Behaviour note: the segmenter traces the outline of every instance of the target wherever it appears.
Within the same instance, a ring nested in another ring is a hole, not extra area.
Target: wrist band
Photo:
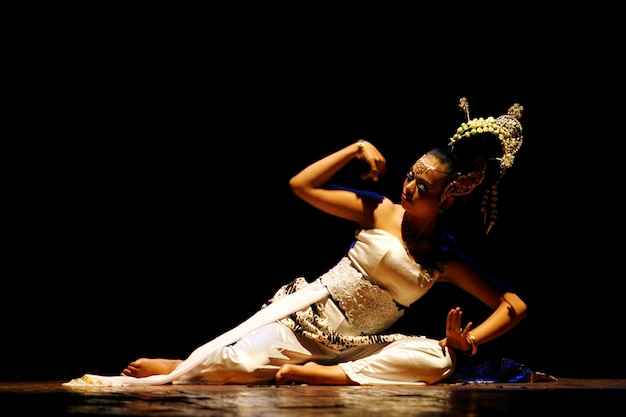
[[[470,333],[469,335],[468,333],[467,339],[469,342],[471,346],[469,350],[462,352],[465,354],[470,357],[474,356],[477,352],[478,346],[476,342],[476,339],[474,335]]]
[[[357,160],[358,159],[362,159],[364,146],[365,146],[365,141],[362,139],[357,140],[358,148],[356,155]]]

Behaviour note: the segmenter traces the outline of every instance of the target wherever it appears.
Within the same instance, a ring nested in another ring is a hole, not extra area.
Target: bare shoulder
[[[400,226],[404,212],[404,210],[401,205],[393,202],[386,197],[379,205],[374,212],[375,227],[393,233],[400,230]]]

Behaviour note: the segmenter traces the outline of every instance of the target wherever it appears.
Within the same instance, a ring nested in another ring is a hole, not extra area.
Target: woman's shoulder
[[[386,231],[394,235],[399,236],[400,226],[404,212],[404,210],[399,203],[397,204],[385,197],[374,210],[374,228],[381,229]]]

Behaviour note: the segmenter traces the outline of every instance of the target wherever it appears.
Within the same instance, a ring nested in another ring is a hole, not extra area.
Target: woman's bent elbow
[[[519,297],[513,293],[506,293],[503,297],[503,302],[507,304],[511,318],[518,321],[523,319],[527,314],[527,304]]]

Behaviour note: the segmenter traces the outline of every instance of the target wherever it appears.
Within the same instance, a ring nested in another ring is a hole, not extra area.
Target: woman
[[[88,375],[71,381],[66,385],[101,384],[108,385],[203,384],[305,383],[331,385],[434,384],[450,376],[455,369],[457,352],[474,356],[479,346],[509,331],[526,316],[526,305],[519,297],[489,277],[454,247],[454,241],[445,233],[440,215],[450,208],[456,200],[480,189],[485,193],[483,204],[487,234],[496,221],[497,186],[504,172],[510,167],[522,141],[521,106],[514,104],[504,116],[470,120],[467,101],[461,98],[461,106],[467,117],[445,148],[432,149],[417,160],[410,169],[402,187],[401,202],[397,203],[375,193],[328,186],[330,179],[355,158],[366,161],[370,168],[363,178],[378,181],[385,171],[386,159],[371,142],[359,140],[311,164],[290,180],[291,189],[301,199],[322,211],[357,223],[356,239],[346,255],[330,270],[312,282],[299,278],[281,288],[264,307],[239,326],[198,348],[185,360],[141,358],[129,364],[119,376]],[[449,282],[470,293],[492,309],[492,313],[476,327],[471,321],[464,325],[462,311],[457,307],[450,310],[446,321],[445,338],[440,340],[395,333],[384,333],[436,282]]]

